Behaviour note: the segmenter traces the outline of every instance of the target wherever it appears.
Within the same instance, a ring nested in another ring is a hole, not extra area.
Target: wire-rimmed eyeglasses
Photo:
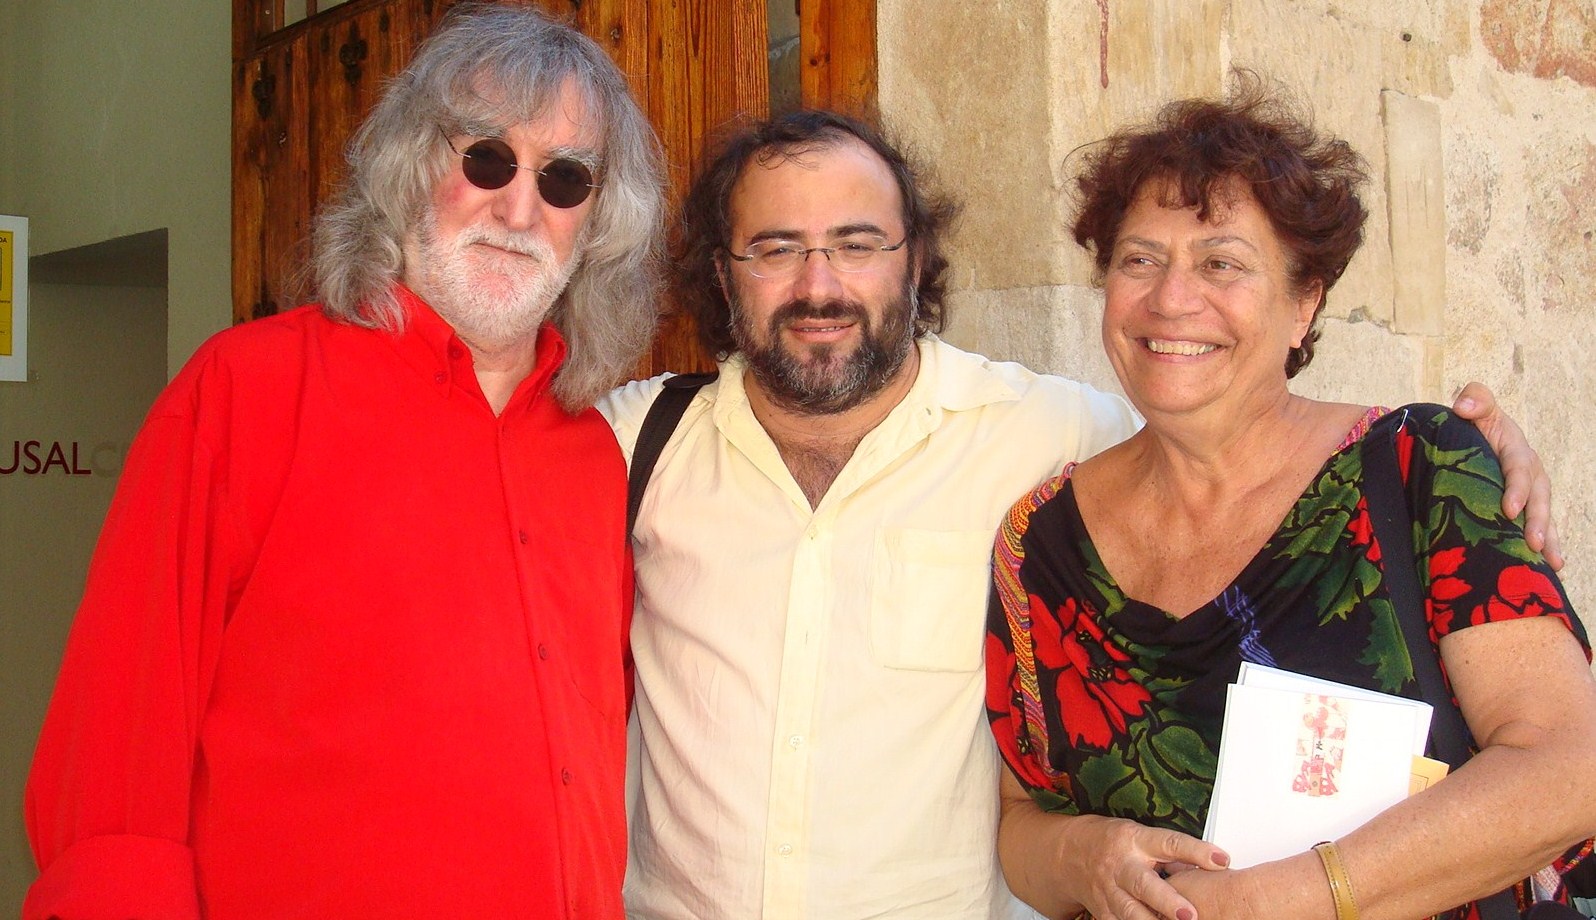
[[[799,273],[811,253],[821,252],[835,270],[852,273],[868,271],[879,264],[879,254],[898,251],[906,244],[907,237],[896,244],[883,245],[884,237],[873,235],[856,235],[838,239],[832,246],[818,247],[804,247],[791,240],[765,239],[752,244],[741,255],[728,251],[730,258],[744,265],[754,277],[770,280],[790,278]]]
[[[534,173],[539,194],[548,205],[563,209],[574,208],[586,200],[594,189],[599,188],[589,167],[580,161],[566,157],[555,158],[540,168],[518,164],[512,149],[500,138],[486,138],[474,142],[463,151],[456,148],[446,132],[439,128],[452,152],[463,157],[462,169],[466,179],[473,185],[484,190],[496,190],[507,186],[513,179],[517,170],[524,170]]]

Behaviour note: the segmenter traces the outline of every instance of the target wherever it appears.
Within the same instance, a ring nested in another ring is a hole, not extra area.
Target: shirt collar
[[[458,383],[464,388],[481,396],[470,351],[451,326],[425,301],[403,284],[396,284],[394,294],[405,315],[404,329],[392,338],[393,346],[410,365],[446,394],[453,384]],[[519,385],[509,405],[532,400],[544,392],[567,355],[568,346],[562,334],[549,322],[540,327],[535,348],[535,369]]]
[[[921,368],[919,377],[908,398],[922,398],[928,404],[947,411],[963,411],[997,403],[1019,400],[1021,394],[999,374],[995,372],[989,359],[954,347],[929,334],[920,339]]]
[[[989,359],[955,348],[929,333],[916,340],[920,362],[915,382],[900,403],[889,416],[927,417],[935,422],[943,411],[965,411],[991,404],[1018,400],[1021,394],[992,369]],[[718,422],[738,411],[748,411],[748,397],[745,385],[747,362],[743,353],[737,352],[721,363],[714,410]]]

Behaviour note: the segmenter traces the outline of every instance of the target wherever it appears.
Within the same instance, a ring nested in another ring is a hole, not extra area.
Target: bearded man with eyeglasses
[[[624,854],[625,624],[632,608],[621,453],[591,401],[632,367],[653,331],[662,181],[656,142],[619,72],[596,44],[526,7],[501,6],[453,13],[386,93],[353,142],[344,193],[317,221],[313,273],[319,303],[218,334],[164,391],[133,447],[101,539],[29,780],[26,820],[41,872],[23,911],[26,918],[451,917],[619,918]]]
[[[633,920],[865,920],[968,920],[1033,915],[1008,893],[996,859],[999,757],[984,715],[983,640],[994,533],[1013,500],[1062,467],[1126,438],[1140,422],[1123,398],[960,350],[940,341],[947,263],[942,246],[952,209],[872,125],[828,112],[801,112],[737,130],[707,162],[685,200],[678,288],[706,347],[720,358],[718,377],[696,392],[660,451],[634,525],[637,602],[632,629],[636,687],[626,906]],[[599,403],[630,457],[652,406],[672,383],[658,378],[629,385]],[[1506,445],[1538,467],[1521,436]]]

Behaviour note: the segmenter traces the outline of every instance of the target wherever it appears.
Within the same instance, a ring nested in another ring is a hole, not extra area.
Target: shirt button
[[[518,530],[518,536],[519,542],[524,545],[529,542],[529,536],[527,532],[523,530]]]
[[[457,359],[462,358],[463,350],[458,344],[451,343],[448,348],[448,354],[450,358]]]
[[[537,648],[538,657],[543,660],[547,660],[549,657],[549,650],[545,644],[540,643]]]
[[[812,541],[818,537],[818,528],[812,526],[807,529],[805,534],[806,538]]]
[[[569,769],[562,769],[561,774],[561,780],[563,784],[570,785],[573,781],[573,775]]]
[[[789,737],[788,744],[795,749],[799,748],[803,742],[803,736],[796,734]]]
[[[782,856],[790,856],[793,851],[793,847],[789,844],[783,844],[778,847],[777,852]]]
[[[439,384],[443,384],[447,382],[447,373],[440,372],[435,375],[435,382]]]

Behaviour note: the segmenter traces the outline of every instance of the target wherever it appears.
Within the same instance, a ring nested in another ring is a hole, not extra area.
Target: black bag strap
[[[1413,548],[1413,527],[1395,444],[1396,435],[1407,422],[1407,408],[1392,412],[1391,424],[1378,424],[1364,439],[1361,449],[1363,465],[1363,486],[1375,535],[1383,556],[1382,577],[1394,606],[1421,695],[1433,708],[1429,748],[1431,755],[1449,764],[1452,769],[1460,768],[1470,757],[1471,736],[1441,672],[1437,651],[1429,640],[1429,626],[1424,612]],[[1482,920],[1517,920],[1521,917],[1511,888],[1477,901]]]
[[[662,390],[649,409],[640,428],[633,453],[628,482],[627,533],[629,540],[640,507],[644,492],[660,454],[698,390],[717,378],[717,372],[674,375],[664,381]]]
[[[1406,423],[1407,409],[1398,409],[1395,423],[1370,432],[1363,445],[1364,487],[1374,531],[1384,560],[1382,576],[1398,619],[1422,699],[1434,707],[1430,737],[1430,753],[1456,770],[1470,757],[1470,735],[1442,675],[1436,651],[1430,641],[1413,549],[1413,527],[1395,448],[1395,436]]]

